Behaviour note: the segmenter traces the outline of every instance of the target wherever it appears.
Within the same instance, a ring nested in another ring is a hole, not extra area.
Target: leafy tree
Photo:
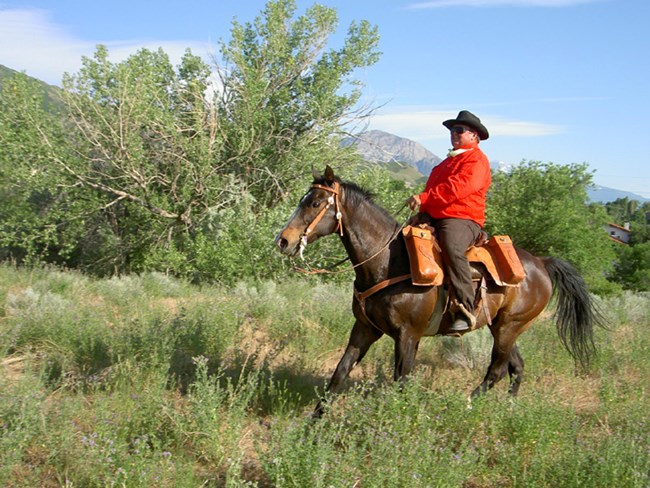
[[[650,240],[650,225],[642,223],[638,221],[634,221],[631,223],[630,244],[633,245],[649,242]]]
[[[51,145],[64,148],[66,144],[66,128],[62,125],[60,115],[54,110],[58,103],[52,103],[45,92],[45,85],[22,74],[18,73],[3,81],[3,88],[0,94],[0,193],[0,255],[4,258],[12,258],[20,261],[41,259],[61,263],[73,252],[75,242],[83,237],[79,229],[81,200],[80,190],[72,179],[63,177],[51,163],[51,150],[46,141]]]
[[[222,159],[230,171],[243,180],[256,200],[262,205],[272,205],[296,188],[296,175],[309,174],[312,164],[319,169],[325,161],[335,165],[344,164],[351,152],[341,148],[336,135],[353,119],[363,119],[370,111],[358,105],[361,84],[351,76],[356,69],[370,66],[378,60],[377,44],[379,39],[376,28],[366,22],[352,23],[341,48],[325,50],[329,38],[335,31],[338,20],[334,9],[314,4],[304,15],[292,20],[297,7],[294,0],[269,1],[261,16],[252,23],[233,22],[231,41],[220,45],[225,65],[217,70],[220,78],[219,118],[224,135],[225,149]]]
[[[83,58],[83,68],[77,76],[68,76],[64,81],[66,99],[76,128],[77,144],[81,147],[78,166],[72,166],[65,161],[57,160],[61,168],[86,187],[99,191],[110,198],[109,207],[125,201],[136,205],[159,217],[192,227],[194,212],[221,197],[218,173],[212,167],[218,157],[220,140],[211,133],[209,112],[203,100],[209,74],[208,66],[187,51],[176,75],[165,52],[142,50],[116,66],[109,62],[107,49],[100,45],[93,59]]]
[[[614,268],[613,278],[626,289],[638,291],[650,291],[650,242],[646,242],[626,247],[622,245],[617,249],[618,260]]]
[[[639,202],[636,200],[631,200],[627,197],[623,197],[615,200],[615,201],[606,203],[605,205],[608,215],[613,218],[615,222],[631,221],[639,206]]]
[[[616,246],[617,261],[611,279],[621,284],[623,288],[638,291],[650,291],[650,227],[649,223],[650,209],[650,202],[641,203],[624,197],[606,204],[607,212],[611,220],[619,224],[630,223],[630,241],[628,245]]]
[[[32,255],[74,266],[102,274],[155,268],[202,280],[211,276],[228,282],[243,276],[268,276],[274,268],[272,238],[279,225],[281,209],[290,195],[305,190],[299,177],[312,165],[346,164],[351,152],[340,147],[337,135],[352,118],[363,118],[369,111],[357,108],[361,86],[351,77],[354,70],[376,62],[377,30],[365,22],[352,24],[340,50],[324,50],[337,22],[334,10],[316,5],[294,20],[295,1],[271,0],[253,24],[233,23],[231,42],[221,44],[225,65],[216,67],[219,83],[211,84],[211,68],[188,50],[176,68],[163,51],[142,50],[121,63],[110,63],[107,49],[100,45],[92,58],[83,57],[81,71],[64,79],[65,118],[46,115],[25,86],[2,96],[2,106],[10,108],[0,114],[1,141],[12,148],[1,155],[3,183],[0,190],[12,203],[3,216],[2,243],[5,254],[17,258]]]
[[[59,157],[54,147],[52,157],[62,172],[73,178],[89,194],[96,194],[102,205],[94,209],[100,223],[94,236],[106,245],[97,245],[117,271],[141,269],[148,254],[155,249],[186,249],[187,242],[200,227],[201,216],[209,207],[229,205],[232,197],[218,170],[219,155],[222,142],[214,129],[214,119],[204,99],[210,73],[208,66],[188,51],[175,71],[163,50],[156,51],[142,50],[121,63],[114,64],[109,61],[107,48],[99,46],[93,58],[83,58],[83,66],[78,74],[64,78],[64,97],[74,129],[70,137],[76,149],[76,158],[70,160]]]
[[[585,276],[594,289],[606,289],[605,277],[614,259],[614,253],[603,227],[607,217],[601,205],[587,205],[587,189],[591,182],[592,175],[587,170],[587,164],[560,165],[531,161],[524,161],[509,172],[499,172],[493,175],[493,182],[488,197],[486,228],[493,234],[506,234],[511,236],[516,245],[538,255],[554,255],[572,262]]]

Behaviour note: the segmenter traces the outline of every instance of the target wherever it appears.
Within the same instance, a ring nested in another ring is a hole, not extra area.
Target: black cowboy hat
[[[481,122],[479,118],[470,112],[462,109],[458,114],[457,118],[444,121],[443,125],[449,129],[456,125],[464,125],[474,129],[477,133],[480,140],[485,140],[489,138],[489,134],[487,129]]]

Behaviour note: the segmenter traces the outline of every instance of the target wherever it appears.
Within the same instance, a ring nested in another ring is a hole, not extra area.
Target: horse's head
[[[340,180],[335,176],[331,167],[327,166],[323,175],[319,175],[314,172],[314,180],[310,188],[303,197],[290,219],[276,238],[276,244],[281,253],[292,256],[302,252],[307,244],[312,242],[319,238],[334,232],[338,229],[342,230],[340,202]]]

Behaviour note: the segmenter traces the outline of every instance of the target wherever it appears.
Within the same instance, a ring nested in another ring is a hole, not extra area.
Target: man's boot
[[[455,315],[455,320],[451,326],[450,329],[451,332],[464,332],[470,330],[474,328],[476,324],[476,317],[470,312],[466,309],[464,305],[458,303],[458,310]]]

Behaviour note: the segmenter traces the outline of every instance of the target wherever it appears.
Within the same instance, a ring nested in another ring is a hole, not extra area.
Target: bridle
[[[331,194],[327,199],[327,203],[307,226],[300,237],[299,253],[302,260],[303,256],[303,252],[307,245],[308,237],[322,219],[331,206],[334,205],[335,209],[335,216],[337,220],[337,227],[334,232],[338,230],[341,236],[343,236],[342,214],[340,210],[340,182],[334,181],[332,187],[313,183],[310,190],[319,189],[331,193]]]

